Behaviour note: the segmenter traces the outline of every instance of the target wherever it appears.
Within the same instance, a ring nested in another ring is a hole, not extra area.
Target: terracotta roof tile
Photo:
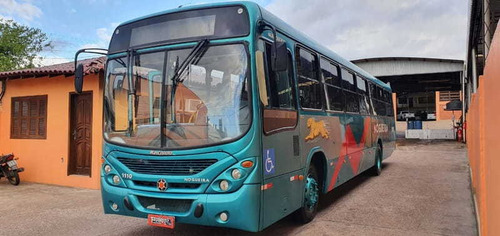
[[[70,75],[74,74],[74,62],[68,62],[66,63],[58,64],[47,66],[35,68],[25,69],[12,71],[0,72],[0,79],[9,78],[16,79],[14,78],[29,77],[37,77],[51,75]],[[78,61],[84,65],[84,70],[85,74],[93,74],[98,73],[104,69],[104,65],[106,60],[105,57],[101,57],[82,60]]]

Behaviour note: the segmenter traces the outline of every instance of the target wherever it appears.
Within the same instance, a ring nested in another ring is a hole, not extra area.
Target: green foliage
[[[17,23],[11,20],[4,20],[0,19],[0,71],[6,71],[26,68],[35,67],[34,61],[38,56],[38,54],[45,48],[52,48],[51,44],[48,40],[47,35],[39,29],[26,26]]]

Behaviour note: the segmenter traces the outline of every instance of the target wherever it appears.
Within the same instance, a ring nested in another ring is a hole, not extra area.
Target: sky
[[[349,60],[378,57],[423,57],[453,59],[464,59],[466,47],[468,8],[469,0],[299,0],[253,0],[302,32]],[[71,61],[78,49],[86,47],[108,47],[111,34],[118,24],[138,17],[188,4],[219,1],[195,0],[120,0],[0,0],[0,18],[14,20],[22,24],[38,28],[45,32],[52,42],[53,48],[44,50],[40,55],[45,58],[39,64],[46,65]]]

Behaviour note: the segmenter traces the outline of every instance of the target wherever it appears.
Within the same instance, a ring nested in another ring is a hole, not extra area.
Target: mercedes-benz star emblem
[[[160,191],[164,191],[166,190],[168,186],[167,182],[163,179],[161,179],[157,181],[157,187]]]

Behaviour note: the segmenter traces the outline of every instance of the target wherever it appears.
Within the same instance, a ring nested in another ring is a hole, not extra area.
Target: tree
[[[38,56],[38,54],[45,48],[51,48],[51,43],[45,33],[44,33],[39,29],[26,26],[19,24],[12,20],[4,20],[0,19],[0,71],[6,71],[34,67],[34,61]]]

